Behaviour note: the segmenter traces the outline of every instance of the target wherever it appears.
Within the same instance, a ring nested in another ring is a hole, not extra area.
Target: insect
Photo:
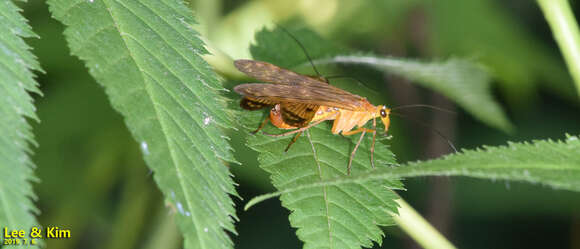
[[[237,69],[247,75],[260,81],[271,83],[251,83],[238,85],[233,89],[243,97],[240,103],[241,107],[248,110],[257,110],[265,108],[271,108],[269,115],[254,133],[259,131],[269,122],[280,129],[294,129],[281,134],[265,134],[276,137],[285,136],[296,134],[287,147],[286,152],[304,131],[327,120],[333,120],[332,133],[347,136],[362,133],[350,156],[347,171],[350,175],[352,162],[358,148],[366,133],[373,133],[371,148],[371,164],[374,169],[374,150],[376,134],[376,119],[380,118],[384,125],[386,134],[389,127],[391,110],[384,105],[374,106],[365,98],[330,85],[324,77],[302,75],[266,62],[250,60],[237,60],[233,63]],[[372,119],[372,129],[362,127]]]

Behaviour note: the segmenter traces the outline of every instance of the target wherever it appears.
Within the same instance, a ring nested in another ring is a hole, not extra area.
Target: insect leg
[[[376,119],[373,118],[373,137],[370,151],[371,155],[371,164],[373,169],[375,168],[374,161],[374,151],[375,147],[376,133]]]
[[[363,138],[366,132],[366,129],[365,129],[361,131],[363,132],[362,133],[359,139],[359,140],[355,146],[355,147],[351,153],[349,160],[349,162],[347,168],[347,175],[350,175],[351,169],[352,160],[353,160],[357,150],[362,141]]]
[[[268,116],[255,131],[254,131],[250,133],[255,134],[263,128],[268,122],[270,118]]]
[[[363,133],[360,138],[353,151],[349,160],[348,170],[348,174],[350,174],[350,169],[352,161],[357,150],[366,132],[372,132],[373,134],[373,142],[371,146],[371,164],[374,169],[374,162],[373,158],[374,150],[374,144],[376,133],[376,129],[369,129],[361,127],[355,130],[343,132],[341,133],[346,136],[353,135],[359,133]]]
[[[291,141],[287,146],[285,150],[283,151],[286,152],[287,152],[291,146],[292,145],[294,144],[301,135],[304,132],[299,132]]]

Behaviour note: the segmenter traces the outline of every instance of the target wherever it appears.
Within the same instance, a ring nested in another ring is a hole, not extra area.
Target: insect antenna
[[[416,120],[404,115],[398,113],[394,113],[392,112],[389,114],[400,117],[406,120],[410,121],[414,123],[430,129],[431,131],[435,133],[440,137],[445,140],[451,149],[456,153],[458,153],[457,149],[456,148],[452,142],[438,130],[420,121]]]
[[[306,49],[302,43],[293,35],[285,28],[282,25],[276,24],[278,28],[279,27],[282,30],[289,36],[300,46],[311,65],[316,73],[318,77],[320,77],[324,78],[317,69],[314,64]]]
[[[352,76],[338,75],[330,75],[332,76],[328,76],[324,77],[327,79],[338,78],[346,78],[354,80],[358,82],[363,85],[365,85],[363,81],[357,78]]]
[[[392,110],[402,109],[409,108],[426,108],[439,111],[448,113],[453,114],[457,114],[456,112],[446,109],[430,105],[422,104],[411,104],[409,105],[405,105],[389,108]]]

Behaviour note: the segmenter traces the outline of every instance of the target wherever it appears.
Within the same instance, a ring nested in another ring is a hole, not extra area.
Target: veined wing
[[[257,110],[265,108],[275,106],[273,105],[277,104],[267,99],[261,98],[254,98],[246,96],[245,96],[241,99],[240,104],[240,106],[244,109],[254,111],[252,110]]]
[[[293,103],[312,104],[339,108],[348,110],[359,111],[365,110],[365,99],[357,95],[355,95],[341,89],[332,86],[328,84],[321,84],[316,86],[304,85],[288,85],[270,84],[251,83],[235,86],[234,90],[245,97],[268,100],[274,103]]]
[[[261,81],[277,84],[294,85],[324,85],[328,83],[300,74],[296,73],[286,69],[281,68],[272,64],[265,62],[250,60],[235,60],[234,63],[235,67],[240,71],[251,77]]]

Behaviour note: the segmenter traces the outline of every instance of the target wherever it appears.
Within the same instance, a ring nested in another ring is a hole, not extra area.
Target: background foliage
[[[504,145],[508,141],[528,141],[534,139],[566,139],[565,134],[579,135],[578,99],[561,56],[542,15],[535,3],[521,0],[505,1],[484,0],[468,1],[416,1],[398,0],[362,3],[344,0],[310,1],[198,1],[190,3],[202,25],[195,26],[213,47],[234,58],[251,57],[249,46],[257,30],[292,16],[301,20],[328,40],[351,51],[371,52],[380,56],[394,56],[433,61],[459,57],[480,63],[491,75],[493,93],[513,125],[513,133],[508,134],[483,123],[460,107],[457,115],[410,110],[404,114],[429,124],[454,140],[456,147],[471,149],[484,145]],[[111,106],[119,106],[104,93],[110,91],[98,76],[94,62],[81,56],[82,62],[76,56],[83,51],[62,35],[65,27],[51,16],[64,21],[55,8],[51,14],[43,1],[19,3],[32,29],[40,38],[26,39],[44,71],[37,76],[43,96],[33,95],[39,123],[31,122],[38,148],[34,149],[33,161],[38,167],[34,174],[42,181],[33,185],[38,199],[35,204],[42,212],[37,218],[40,224],[56,224],[74,231],[71,239],[46,241],[48,248],[182,248],[181,234],[172,220],[179,208],[171,201],[163,202],[172,195],[155,184],[156,171],[150,172],[142,158],[141,144],[136,142],[129,131],[135,132]],[[490,180],[439,177],[408,180],[399,194],[421,213],[459,248],[506,248],[537,247],[576,248],[580,246],[580,201],[576,192],[559,191],[533,184],[510,183],[500,179]],[[236,248],[294,248],[302,246],[288,220],[289,212],[276,201],[265,202],[245,212],[241,211],[244,201],[234,198],[240,222],[235,223],[237,235],[229,234]],[[454,104],[429,90],[410,84],[407,79],[390,73],[386,74],[360,66],[329,67],[327,71],[359,77],[366,85],[346,80],[335,81],[337,85],[358,88],[376,104],[398,105],[424,103],[455,109]],[[393,118],[390,140],[385,141],[401,163],[435,157],[449,151],[445,143],[428,129],[404,120]],[[235,151],[233,155],[244,166],[230,165],[240,196],[245,199],[273,190],[267,174],[258,167],[257,154],[245,145],[247,131],[242,127],[227,132]],[[415,247],[406,235],[395,227],[385,228],[387,237],[379,248]],[[283,144],[257,136],[250,139],[250,147],[259,148],[259,143],[269,142],[281,148]],[[131,18],[131,12],[118,6],[110,9],[123,18]],[[258,123],[260,112],[242,116]],[[77,18],[66,24],[72,26],[81,22],[96,21]],[[88,61],[92,73],[104,89],[97,84],[85,66]],[[128,32],[137,41],[148,39],[132,33]],[[308,49],[315,58],[319,57],[317,49]],[[28,69],[38,69],[34,62],[28,62]],[[295,146],[309,146],[304,138]],[[309,74],[307,64],[297,68]],[[78,44],[96,42],[79,39]],[[239,82],[227,82],[227,89]],[[291,40],[280,45],[294,46]],[[365,158],[363,149],[359,151],[360,159]],[[52,1],[52,9],[62,2]],[[216,166],[222,163],[218,159],[210,165]],[[188,55],[196,58],[201,50]],[[284,62],[284,57],[271,60]],[[232,223],[215,225],[230,227]],[[332,136],[339,143],[343,138]],[[94,1],[77,2],[82,5]],[[23,31],[22,36],[33,35]],[[26,89],[33,90],[32,83]],[[212,108],[220,116],[218,108]]]

